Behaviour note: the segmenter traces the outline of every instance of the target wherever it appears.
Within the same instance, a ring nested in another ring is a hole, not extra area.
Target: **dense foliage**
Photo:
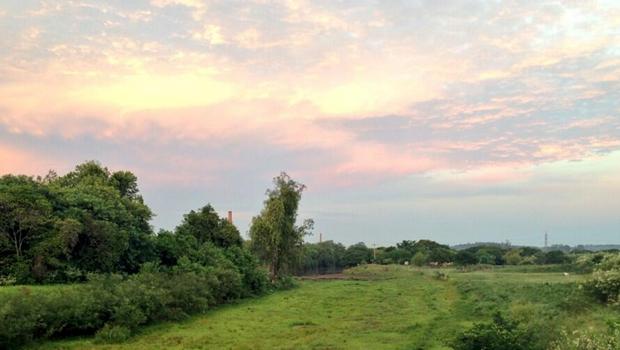
[[[137,187],[137,178],[130,172],[121,171],[113,173],[93,161],[76,166],[74,171],[60,177],[52,172],[43,178],[7,175],[0,178],[0,275],[13,275],[18,283],[47,282],[61,282],[83,280],[88,272],[112,272],[133,273],[138,271],[141,264],[152,259],[152,230],[148,223],[152,216],[150,209],[144,204]]]
[[[620,254],[597,254],[592,257],[589,262],[584,262],[588,266],[592,264],[594,271],[592,277],[585,285],[586,289],[599,300],[611,304],[620,305]],[[582,259],[582,263],[587,259]]]
[[[14,348],[34,339],[70,335],[96,333],[100,340],[110,342],[125,340],[138,326],[161,320],[178,320],[220,304],[264,292],[267,285],[266,274],[261,272],[254,259],[250,258],[245,251],[238,249],[226,250],[212,246],[207,249],[212,263],[204,266],[184,256],[174,268],[161,268],[153,264],[146,264],[142,272],[124,278],[119,275],[92,275],[89,282],[77,285],[58,294],[33,294],[26,286],[18,293],[4,298],[0,313],[0,348]]]

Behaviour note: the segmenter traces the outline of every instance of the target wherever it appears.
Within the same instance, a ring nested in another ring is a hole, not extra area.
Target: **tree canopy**
[[[51,280],[65,280],[77,271],[81,274],[88,272],[136,272],[141,264],[148,260],[151,251],[149,237],[153,234],[149,223],[152,213],[139,194],[136,176],[127,171],[112,172],[93,160],[79,165],[72,171],[62,177],[53,172],[42,178],[8,175],[0,178],[0,229],[4,241],[15,247],[11,255],[3,249],[3,260],[8,262],[1,266],[5,273],[12,272],[22,282]]]

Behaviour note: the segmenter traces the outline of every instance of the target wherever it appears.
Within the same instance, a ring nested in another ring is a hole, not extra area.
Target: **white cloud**
[[[217,26],[218,25],[207,24],[200,30],[192,32],[192,38],[196,40],[202,40],[207,42],[211,45],[218,45],[225,44],[226,40],[221,32],[221,27]]]

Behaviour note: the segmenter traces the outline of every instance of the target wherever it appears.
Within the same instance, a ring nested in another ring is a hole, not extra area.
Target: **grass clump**
[[[131,330],[124,326],[114,326],[107,324],[95,334],[95,343],[101,343],[108,344],[121,343],[125,341],[130,338],[131,334]]]

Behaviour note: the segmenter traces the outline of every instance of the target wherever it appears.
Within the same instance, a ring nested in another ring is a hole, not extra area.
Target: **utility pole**
[[[548,246],[548,235],[547,231],[545,231],[544,242],[544,247],[547,248]]]
[[[322,243],[322,233],[319,233],[319,243]]]

